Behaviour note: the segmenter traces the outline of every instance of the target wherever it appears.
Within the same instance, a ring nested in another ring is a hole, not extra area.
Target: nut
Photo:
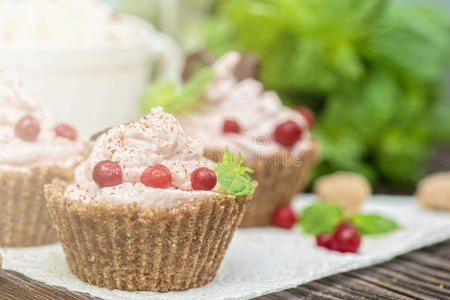
[[[416,195],[420,204],[425,207],[441,210],[450,210],[450,172],[443,172],[441,173],[436,173],[428,176],[422,179],[418,184]]]
[[[314,190],[315,192],[321,200],[326,201],[333,202],[341,206],[347,215],[358,212],[363,203],[372,193],[370,184],[366,178],[359,174],[347,172],[336,172],[334,174],[323,176],[317,180],[314,186]]]

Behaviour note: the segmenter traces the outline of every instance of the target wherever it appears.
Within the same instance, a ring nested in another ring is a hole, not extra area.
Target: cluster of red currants
[[[273,137],[276,142],[284,146],[288,147],[292,147],[301,137],[303,132],[301,127],[295,122],[290,120],[284,122],[277,125],[273,133]],[[227,119],[229,120],[224,120],[222,127],[222,133],[231,133],[238,134],[242,131],[241,127],[237,121]],[[314,126],[315,118],[313,112],[306,107],[300,106],[294,109],[301,114],[306,120],[310,129]]]
[[[361,241],[361,236],[358,230],[351,222],[347,221],[343,221],[337,226],[332,234],[326,233],[322,233],[316,236],[316,244],[321,247],[340,252],[346,252],[355,253],[358,251]]]
[[[351,222],[343,221],[337,226],[332,234],[326,233],[322,233],[316,236],[316,244],[321,247],[340,252],[348,252],[355,253],[358,251],[361,241],[361,236],[358,230]],[[272,223],[275,226],[286,229],[291,229],[298,219],[294,211],[287,205],[283,205],[278,207],[273,216]]]
[[[123,182],[122,169],[118,163],[109,160],[105,160],[97,163],[94,168],[92,174],[93,180],[101,187],[109,187],[121,184]],[[161,164],[154,164],[145,169],[141,175],[140,182],[146,186],[156,188],[166,189],[172,184],[172,175],[169,169],[165,166]],[[217,178],[215,172],[208,168],[200,167],[193,171],[191,175],[191,183],[193,190],[203,190],[208,191],[213,189],[217,182]]]
[[[30,115],[26,115],[17,121],[14,127],[15,135],[21,139],[27,141],[32,142],[36,140],[40,132],[40,126],[38,120],[34,116]],[[77,132],[70,125],[64,124],[58,124],[54,129],[56,136],[62,137],[71,140],[76,140],[77,136]]]

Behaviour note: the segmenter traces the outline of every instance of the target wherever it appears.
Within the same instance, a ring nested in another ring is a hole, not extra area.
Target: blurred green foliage
[[[143,112],[149,113],[151,109],[156,106],[162,106],[166,112],[176,114],[194,107],[196,106],[196,101],[204,92],[214,77],[215,75],[214,71],[208,68],[201,68],[187,81],[186,81],[182,87],[177,87],[173,81],[167,80],[158,80],[150,85],[144,92],[141,98],[141,107]]]
[[[315,176],[338,170],[356,171],[363,174],[374,183],[381,181],[396,185],[411,185],[424,174],[428,151],[437,141],[450,140],[450,106],[436,93],[449,66],[450,56],[450,16],[441,8],[425,4],[410,4],[384,0],[224,0],[219,3],[216,15],[205,22],[203,29],[206,46],[218,56],[229,50],[239,50],[257,54],[262,62],[261,76],[266,88],[276,90],[287,105],[307,104],[313,108],[318,115],[318,121],[314,133],[322,142],[322,160],[317,168]]]

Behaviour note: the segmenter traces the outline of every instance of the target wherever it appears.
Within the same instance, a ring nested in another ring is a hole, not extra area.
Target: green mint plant
[[[393,220],[376,214],[356,214],[346,218],[341,207],[337,204],[323,201],[319,201],[310,205],[303,210],[299,223],[303,230],[308,234],[317,235],[323,233],[332,233],[338,224],[345,220],[348,220],[356,226],[362,236],[386,234],[395,230],[400,226]]]
[[[251,178],[248,173],[253,173],[253,170],[249,168],[242,165],[243,161],[241,153],[237,160],[230,151],[226,149],[223,155],[222,161],[216,165],[215,171],[217,175],[218,181],[220,184],[216,190],[218,192],[237,196],[241,196],[254,193],[254,189]]]

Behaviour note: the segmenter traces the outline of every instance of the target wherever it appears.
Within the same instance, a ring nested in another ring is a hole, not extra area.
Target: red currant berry
[[[339,230],[350,229],[356,229],[356,228],[353,223],[352,223],[349,221],[343,221],[339,223],[335,228],[335,233],[339,228]]]
[[[305,106],[298,106],[294,108],[296,109],[295,110],[301,114],[306,120],[310,129],[313,128],[313,127],[315,123],[315,116],[313,112],[308,108]]]
[[[224,120],[222,128],[222,132],[225,133],[239,133],[241,132],[241,128],[239,124],[236,121],[232,120]]]
[[[284,146],[288,147],[292,147],[300,138],[302,134],[302,130],[298,124],[290,120],[280,124],[275,128],[274,135],[275,141]]]
[[[354,225],[349,222],[341,222],[336,228],[332,238],[331,249],[341,252],[350,252],[355,253],[358,251],[361,241],[361,236],[358,230]]]
[[[145,185],[149,187],[165,189],[171,185],[172,181],[172,175],[170,171],[166,166],[159,164],[155,164],[145,169],[140,178],[140,182]]]
[[[92,177],[95,182],[101,187],[109,187],[121,184],[123,180],[122,177],[122,171],[120,165],[117,163],[109,160],[105,160],[97,163],[94,168],[92,173]]]
[[[21,139],[27,141],[35,141],[37,138],[40,132],[40,127],[37,119],[31,115],[26,115],[18,121],[15,125],[15,135]]]
[[[212,190],[216,185],[217,181],[217,177],[215,173],[215,172],[210,169],[203,167],[199,168],[197,168],[191,175],[191,184],[193,189],[196,190]]]
[[[77,136],[77,133],[75,129],[69,125],[65,124],[58,124],[54,129],[56,135],[70,140],[76,140]]]
[[[292,209],[287,205],[283,205],[278,207],[273,216],[272,220],[272,224],[275,226],[287,229],[293,228],[292,227],[296,221],[296,216]]]
[[[318,246],[330,249],[333,237],[333,235],[328,233],[322,233],[316,236],[316,242],[317,246]]]

